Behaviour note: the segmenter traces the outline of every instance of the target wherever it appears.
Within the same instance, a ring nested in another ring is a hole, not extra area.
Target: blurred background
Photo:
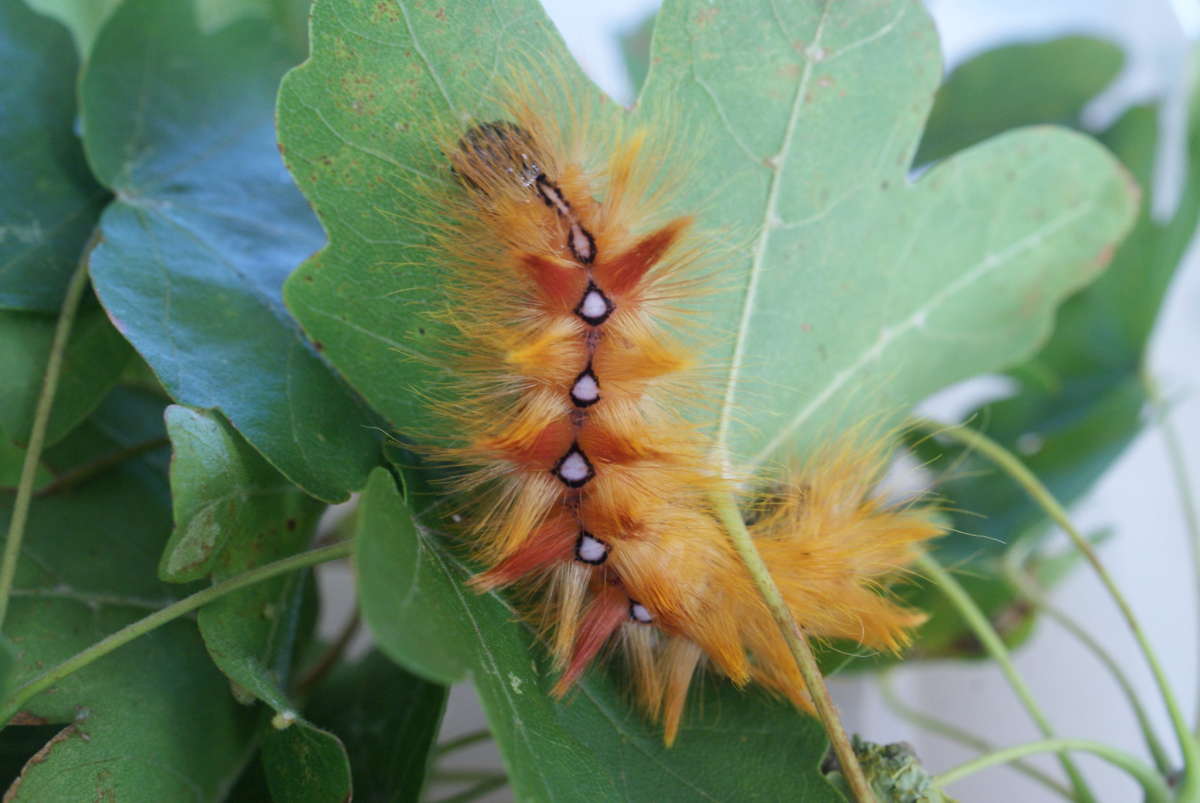
[[[1042,41],[1066,34],[1083,34],[1113,41],[1126,51],[1125,71],[1084,113],[1085,125],[1103,127],[1131,103],[1163,97],[1163,133],[1152,200],[1156,216],[1168,218],[1177,200],[1183,173],[1184,86],[1192,45],[1200,29],[1200,5],[1191,0],[1060,0],[1050,3],[1025,0],[927,0],[940,32],[946,70],[1001,43]],[[1084,533],[1111,527],[1115,534],[1101,548],[1101,555],[1143,622],[1187,713],[1196,708],[1197,653],[1196,586],[1183,515],[1160,432],[1150,425],[1072,512]],[[1060,736],[1096,739],[1142,756],[1145,751],[1133,717],[1114,683],[1088,652],[1051,620],[1041,618],[1031,639],[1016,652],[1017,665]],[[987,662],[931,661],[905,665],[892,674],[894,691],[910,706],[966,728],[997,746],[1009,746],[1040,737],[998,670]],[[1149,367],[1168,400],[1184,451],[1200,463],[1200,296],[1200,268],[1194,247],[1177,273],[1158,322],[1149,353]],[[609,0],[603,3],[542,0],[581,66],[614,98],[628,105],[636,96],[621,44],[636,46],[638,32],[658,7],[656,0]],[[875,674],[837,677],[831,683],[848,728],[875,742],[909,741],[930,772],[942,771],[975,755],[971,750],[914,726],[886,706]],[[1170,733],[1152,679],[1116,610],[1092,573],[1080,568],[1054,589],[1053,599],[1069,611],[1126,667],[1161,734]],[[974,803],[1058,800],[1052,793],[1007,767],[973,775],[951,789],[957,798]],[[948,390],[925,403],[925,414],[952,421],[987,399],[1002,397],[1011,387],[1006,379],[983,377]],[[1121,772],[1085,755],[1078,759],[1103,803],[1137,800],[1137,787]],[[469,685],[454,689],[441,736],[443,740],[485,728],[485,720]],[[440,766],[446,769],[499,767],[500,758],[490,741],[458,752]],[[351,604],[351,580],[344,566],[329,566],[321,579],[327,594]],[[1052,756],[1040,756],[1032,762],[1057,777],[1061,772]],[[330,605],[328,631],[338,630],[340,614]],[[503,789],[488,800],[509,800],[511,792]]]

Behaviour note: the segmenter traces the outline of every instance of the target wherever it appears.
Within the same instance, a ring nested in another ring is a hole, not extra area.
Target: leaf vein
[[[774,158],[774,168],[771,178],[762,228],[758,237],[743,299],[733,355],[728,372],[717,435],[717,448],[723,471],[728,475],[730,471],[728,441],[733,418],[732,413],[737,393],[737,386],[745,356],[749,330],[771,231],[777,223],[777,210],[782,178],[814,65],[814,52],[818,49],[833,0],[825,0],[806,59],[804,70],[797,84],[779,152]]]

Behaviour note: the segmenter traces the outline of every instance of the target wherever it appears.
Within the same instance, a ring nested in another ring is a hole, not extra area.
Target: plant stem
[[[1065,612],[1050,602],[1047,595],[1024,568],[1027,549],[1019,542],[1008,549],[1003,558],[1003,563],[1006,577],[1026,599],[1042,610],[1078,639],[1108,670],[1128,700],[1158,771],[1165,776],[1172,772],[1172,762],[1156,735],[1153,724],[1132,683],[1121,667],[1102,645],[1076,621]]]
[[[241,588],[265,581],[279,575],[321,563],[349,556],[353,550],[353,542],[342,542],[337,544],[300,553],[247,571],[188,596],[118,630],[16,688],[0,705],[0,723],[7,724],[28,700],[73,673],[131,641],[171,621]]]
[[[1050,740],[1055,737],[1047,718],[1036,702],[1030,689],[1017,670],[1003,641],[982,611],[952,575],[934,558],[927,553],[922,555],[914,562],[942,592],[955,607],[998,666],[1034,721],[1039,731]],[[1075,798],[1080,801],[1095,801],[1094,797],[1074,762],[1067,753],[1061,752],[1058,757],[1075,790]]]
[[[57,322],[36,407],[13,508],[0,568],[0,630],[3,627],[27,521],[38,466],[62,368],[63,360],[73,322],[88,281],[88,265],[91,252],[99,241],[98,231],[93,233],[83,250],[76,268],[68,284]]]
[[[1164,442],[1189,536],[1189,546],[1193,564],[1194,578],[1194,588],[1197,598],[1196,608],[1200,613],[1200,515],[1192,492],[1190,475],[1177,432],[1170,417],[1169,409],[1152,377],[1143,369],[1142,380]],[[1195,714],[1193,722],[1193,732],[1200,736],[1200,689],[1198,689]]]
[[[732,495],[727,493],[713,493],[711,501],[719,518],[764,601],[771,612],[795,660],[852,793],[858,803],[875,803],[875,798],[866,780],[825,684],[815,657],[806,638],[794,620],[779,590],[771,576],[746,527],[737,504]]]
[[[440,757],[457,750],[482,742],[492,739],[492,732],[488,729],[480,729],[459,736],[437,745],[434,749],[435,754]]]
[[[56,478],[41,488],[33,495],[37,498],[42,498],[71,488],[120,463],[170,444],[169,438],[163,437],[147,440],[103,456],[72,469]]]
[[[953,724],[931,716],[907,705],[896,692],[892,680],[894,674],[892,670],[885,670],[879,678],[881,692],[886,705],[897,715],[916,726],[976,750],[981,753],[991,753],[998,749],[986,740]],[[1073,800],[1072,790],[1044,772],[1022,760],[1016,759],[1012,761],[1014,769],[1068,800]]]
[[[1189,801],[1200,799],[1200,743],[1193,737],[1159,661],[1131,607],[1091,545],[1072,524],[1065,510],[1038,478],[1013,455],[997,443],[980,433],[960,425],[949,426],[923,419],[914,419],[911,425],[932,434],[948,437],[986,456],[1016,481],[1045,512],[1069,537],[1091,565],[1119,609],[1150,668],[1171,721],[1183,757],[1185,774],[1179,794],[1180,799]]]
[[[934,777],[934,784],[943,788],[969,775],[992,766],[1009,762],[1033,754],[1047,752],[1079,751],[1091,753],[1124,770],[1137,781],[1144,791],[1146,803],[1170,803],[1174,798],[1165,781],[1148,765],[1131,755],[1110,746],[1088,740],[1072,739],[1048,739],[1007,748],[979,757]]]

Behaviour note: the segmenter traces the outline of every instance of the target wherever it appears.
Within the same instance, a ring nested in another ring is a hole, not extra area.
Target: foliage
[[[510,74],[557,82],[594,125],[695,132],[670,157],[689,179],[673,203],[698,215],[721,257],[722,282],[705,306],[706,326],[728,334],[699,358],[720,367],[718,443],[737,469],[777,466],[851,420],[896,421],[929,393],[980,372],[1011,371],[1022,390],[983,415],[995,436],[1015,446],[1032,431],[1044,444],[1032,463],[1065,498],[1080,492],[1132,437],[1141,351],[1163,291],[1200,209],[1194,186],[1169,224],[1142,217],[1108,273],[1094,284],[1135,214],[1136,192],[1128,174],[1091,138],[1056,127],[1010,128],[1032,122],[1076,123],[1079,109],[1117,67],[1112,49],[1085,39],[996,52],[961,70],[934,103],[941,65],[933,26],[917,0],[865,4],[668,1],[656,25],[646,84],[632,113],[617,108],[584,78],[534,0],[447,3],[320,0],[312,10],[310,59],[296,43],[298,4],[289,0],[0,1],[0,62],[9,80],[1,98],[0,146],[0,522],[24,530],[0,646],[10,663],[2,688],[16,715],[0,735],[13,800],[134,799],[419,800],[450,682],[475,683],[516,794],[523,799],[839,799],[818,768],[827,744],[818,723],[761,694],[706,680],[671,751],[626,700],[618,671],[595,670],[561,703],[546,694],[555,677],[533,635],[501,594],[474,595],[463,583],[473,570],[445,537],[420,460],[381,446],[391,432],[419,439],[431,419],[424,398],[442,347],[444,291],[421,263],[415,176],[445,178],[424,124],[488,116],[496,86]],[[58,662],[194,593],[311,550],[326,506],[363,492],[352,530],[360,607],[379,651],[352,658],[314,633],[321,602],[310,571],[290,572],[219,596],[191,618],[176,618],[69,674],[55,675]],[[1039,523],[1024,501],[977,477],[943,486],[956,504],[988,514],[986,530],[1004,540]],[[61,382],[45,423],[36,412],[59,309],[77,269],[91,280],[65,347]],[[1137,107],[1101,136],[1143,182],[1157,134],[1151,109]],[[21,462],[44,422],[46,442],[24,484],[35,491],[27,526],[19,526]],[[1039,60],[1073,66],[1040,85],[1009,85],[1015,67]],[[942,612],[918,648],[944,652],[962,633]],[[1013,598],[982,562],[981,593],[995,612]],[[979,541],[950,537],[945,555],[977,560]],[[1083,341],[1099,320],[1107,321],[1103,349]],[[21,688],[50,675],[51,687],[25,699]],[[1153,266],[1146,287],[1131,279],[1140,261]],[[913,158],[935,165],[913,180]]]

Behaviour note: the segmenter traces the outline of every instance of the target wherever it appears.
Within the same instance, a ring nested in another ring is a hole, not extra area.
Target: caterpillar
[[[735,478],[722,468],[701,411],[709,402],[697,345],[703,326],[695,301],[704,291],[711,247],[691,216],[667,214],[673,180],[655,166],[667,162],[649,131],[595,136],[584,119],[560,126],[551,105],[512,93],[495,119],[468,121],[438,145],[451,180],[425,188],[432,197],[427,259],[438,268],[449,302],[441,315],[459,355],[447,395],[435,403],[451,440],[433,451],[456,470],[451,489],[470,501],[462,525],[474,559],[486,568],[470,581],[478,591],[512,588],[524,601],[560,672],[552,693],[562,697],[602,652],[622,654],[635,697],[647,716],[661,723],[668,746],[676,740],[692,678],[705,667],[741,686],[754,682],[809,712],[812,702],[784,640],[713,510],[713,498],[733,493],[742,506],[752,536],[799,625],[812,637],[853,640],[874,649],[899,650],[923,616],[888,597],[883,589],[913,558],[920,543],[940,533],[927,512],[911,506],[888,506],[873,494],[888,451],[882,439],[843,438],[793,467],[757,477]]]

